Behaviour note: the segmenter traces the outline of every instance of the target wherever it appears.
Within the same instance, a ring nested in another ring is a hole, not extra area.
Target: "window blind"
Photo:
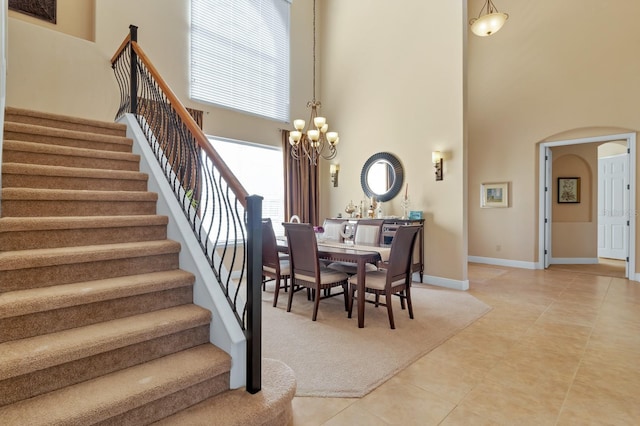
[[[289,46],[290,0],[191,0],[191,88],[190,95],[192,99],[285,122],[289,122]]]

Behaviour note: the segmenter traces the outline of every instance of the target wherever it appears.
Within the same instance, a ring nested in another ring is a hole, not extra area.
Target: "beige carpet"
[[[281,291],[277,308],[272,307],[272,285],[263,294],[263,357],[280,360],[291,367],[295,374],[297,383],[296,396],[362,397],[419,358],[488,312],[492,308],[465,292],[445,289],[423,285],[413,285],[412,290],[415,320],[409,320],[407,311],[400,310],[399,300],[394,298],[394,314],[396,329],[390,330],[386,309],[369,304],[365,305],[365,328],[358,329],[355,308],[353,318],[349,320],[344,309],[342,296],[321,300],[317,322],[311,322],[312,302],[306,301],[306,293],[299,292],[294,295],[292,311],[287,314],[286,307],[288,294]]]

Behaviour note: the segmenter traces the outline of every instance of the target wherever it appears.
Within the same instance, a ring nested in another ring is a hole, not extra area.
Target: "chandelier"
[[[507,13],[500,13],[491,0],[487,0],[480,12],[478,18],[474,18],[469,21],[470,26],[473,33],[479,36],[488,36],[500,30],[509,16]],[[481,13],[486,10],[484,15]]]
[[[314,0],[313,5],[313,99],[307,103],[307,108],[311,108],[310,118],[308,123],[301,119],[295,119],[293,123],[295,130],[292,130],[289,135],[289,141],[292,147],[291,151],[291,155],[294,159],[299,160],[305,157],[311,164],[316,165],[320,158],[327,160],[333,159],[337,153],[336,145],[339,141],[338,133],[333,131],[329,132],[326,118],[318,115],[318,110],[321,106],[321,102],[316,99],[316,0]]]

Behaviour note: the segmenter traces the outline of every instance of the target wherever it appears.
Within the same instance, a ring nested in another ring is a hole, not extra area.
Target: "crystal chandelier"
[[[314,0],[313,5],[313,99],[307,103],[307,108],[311,108],[310,118],[308,123],[301,119],[295,119],[293,123],[295,130],[290,131],[289,141],[292,147],[291,154],[294,159],[299,160],[306,157],[311,164],[316,165],[320,157],[326,160],[333,159],[337,153],[336,145],[339,141],[338,133],[333,131],[329,132],[326,118],[322,116],[318,116],[318,110],[321,106],[321,102],[316,99],[316,1]]]
[[[469,22],[473,33],[479,36],[488,36],[500,30],[509,16],[507,13],[500,13],[491,0],[487,0],[480,12],[477,18],[472,18]],[[484,15],[481,13],[486,10]]]

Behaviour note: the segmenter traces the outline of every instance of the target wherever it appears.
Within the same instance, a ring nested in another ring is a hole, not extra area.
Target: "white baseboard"
[[[425,275],[423,278],[422,283],[428,284],[441,287],[452,289],[465,291],[469,289],[469,280],[456,280],[445,278]],[[414,274],[414,281],[419,281],[419,274]]]
[[[468,260],[469,262],[485,264],[500,266],[512,267],[524,269],[539,269],[538,264],[535,262],[515,261],[515,260],[504,259],[484,257],[474,256],[468,256]]]
[[[599,264],[598,258],[551,258],[549,262],[551,264]]]

